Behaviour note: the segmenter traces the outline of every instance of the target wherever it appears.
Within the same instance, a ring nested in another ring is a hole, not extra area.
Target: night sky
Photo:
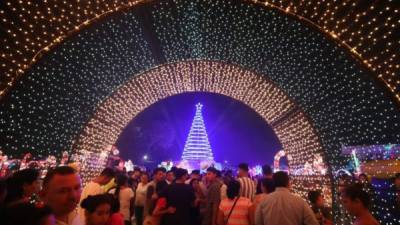
[[[195,92],[176,95],[157,102],[143,111],[133,120],[126,127],[119,137],[116,144],[120,151],[121,155],[124,159],[131,159],[134,163],[143,164],[155,164],[167,160],[180,160],[195,112],[195,104],[200,102],[204,105],[203,110],[203,115],[210,142],[214,155],[215,160],[222,163],[225,161],[234,166],[241,162],[246,162],[252,165],[269,163],[267,164],[272,164],[275,153],[281,149],[281,144],[271,128],[256,112],[244,104],[229,97],[217,94]],[[143,155],[148,155],[148,162],[143,163]]]

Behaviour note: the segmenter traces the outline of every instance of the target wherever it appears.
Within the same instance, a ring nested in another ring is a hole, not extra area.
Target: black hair
[[[316,204],[317,201],[319,196],[321,196],[321,191],[319,190],[313,190],[308,192],[308,197],[309,201],[313,204]]]
[[[177,180],[182,178],[183,176],[188,174],[188,171],[187,170],[182,168],[179,168],[175,170],[175,177]]]
[[[368,208],[370,204],[370,197],[368,193],[364,190],[360,184],[352,184],[344,189],[343,194],[347,197],[354,201],[354,200],[359,199],[366,209],[367,208]]]
[[[109,178],[113,178],[115,176],[115,172],[112,168],[108,168],[108,167],[104,169],[103,170],[100,175],[100,176],[104,176]]]
[[[119,195],[121,187],[121,186],[126,185],[128,181],[128,177],[124,174],[118,174],[116,177],[115,181],[116,185],[115,193],[114,194],[117,199],[119,199]]]
[[[48,171],[43,181],[43,186],[47,186],[49,182],[53,179],[55,175],[69,175],[77,173],[75,172],[77,171],[73,168],[68,166],[59,166],[61,167],[57,167]]]
[[[227,186],[227,197],[232,200],[233,199],[239,195],[240,187],[240,183],[238,181],[234,180],[233,180],[229,182]]]
[[[249,167],[247,163],[240,163],[238,166],[238,168],[247,172],[249,171]]]
[[[39,178],[39,171],[34,169],[25,169],[15,172],[11,177],[7,179],[7,195],[4,201],[7,204],[20,199],[23,197],[24,193],[23,188],[24,184],[31,184]]]
[[[100,194],[98,195],[90,195],[82,201],[80,205],[81,207],[82,208],[86,210],[90,213],[91,213],[95,212],[97,207],[103,204],[109,204],[111,208],[112,204],[112,202],[108,194]]]
[[[288,187],[289,183],[289,177],[287,173],[283,171],[279,171],[273,174],[273,180],[276,188],[277,187]]]
[[[275,184],[273,180],[272,179],[264,178],[266,179],[262,179],[261,182],[262,185],[268,193],[274,192],[275,190]]]
[[[133,171],[136,172],[136,171],[141,172],[142,172],[140,167],[134,167]]]
[[[46,206],[41,203],[33,204],[25,202],[22,203],[12,204],[4,210],[5,217],[1,220],[6,225],[41,225],[46,217],[52,215],[52,211],[51,211],[50,207]]]
[[[193,170],[191,173],[191,174],[200,175],[200,170]]]
[[[400,179],[400,173],[396,173],[394,177],[396,178],[394,179]]]
[[[109,198],[111,205],[110,203],[111,207],[111,213],[118,213],[120,210],[120,201],[116,198],[115,197],[113,194],[104,194]]]
[[[207,172],[211,172],[215,174],[216,176],[218,172],[218,170],[216,168],[212,167],[208,167],[207,170]]]
[[[154,175],[161,171],[161,172],[166,173],[166,169],[163,167],[157,167],[159,168],[155,168],[153,172],[153,176]]]
[[[263,175],[272,175],[273,173],[272,169],[270,165],[267,164],[262,167],[262,171]]]

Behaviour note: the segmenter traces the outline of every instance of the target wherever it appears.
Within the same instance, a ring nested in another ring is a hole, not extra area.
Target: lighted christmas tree
[[[196,106],[196,112],[187,138],[182,156],[182,160],[191,161],[214,161],[212,150],[209,142],[207,133],[202,114],[202,109],[203,105],[199,102]]]

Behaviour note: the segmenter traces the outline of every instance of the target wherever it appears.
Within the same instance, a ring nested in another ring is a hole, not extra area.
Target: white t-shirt
[[[78,209],[79,216],[80,216],[82,221],[85,221],[85,218],[84,209],[80,207],[81,202],[85,199],[90,195],[94,195],[103,194],[105,193],[104,189],[99,184],[92,181],[91,181],[84,187],[82,191]]]
[[[120,208],[120,213],[123,214],[125,222],[130,220],[130,206],[131,200],[134,196],[134,194],[131,188],[126,187],[126,188],[120,190],[119,196]],[[111,190],[110,189],[109,193],[114,194],[115,193],[115,189]]]
[[[144,185],[140,182],[138,185],[137,190],[136,188],[136,193],[135,206],[144,207],[146,199],[147,190],[149,183],[148,183]]]

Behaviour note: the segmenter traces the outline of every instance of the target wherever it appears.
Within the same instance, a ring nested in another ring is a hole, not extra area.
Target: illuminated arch
[[[400,81],[398,74],[400,67],[398,63],[400,55],[396,51],[400,44],[395,38],[399,24],[395,22],[400,13],[396,1],[389,1],[379,2],[379,7],[373,2],[330,2],[326,5],[317,0],[307,2],[286,0],[279,1],[269,0],[242,0],[246,4],[256,4],[264,8],[277,10],[283,14],[293,16],[304,23],[311,24],[334,40],[341,46],[348,49],[350,53],[373,72],[377,79],[383,82],[397,100],[400,101],[399,85]],[[0,47],[2,54],[2,65],[0,69],[0,73],[6,75],[0,88],[0,98],[4,96],[21,76],[46,53],[73,35],[112,14],[138,8],[148,4],[158,4],[156,0],[117,0],[110,4],[105,1],[99,1],[91,0],[73,4],[65,2],[58,4],[22,2],[18,2],[11,0],[5,0],[3,5],[6,6],[0,13],[2,17],[0,24],[6,31],[4,42]],[[19,27],[15,25],[13,16],[18,14],[20,19],[18,23],[23,22],[23,26]],[[53,24],[53,29],[42,31],[48,27],[48,20]],[[383,14],[388,18],[384,20],[380,18]],[[14,11],[10,15],[7,10]],[[59,13],[59,10],[68,14]],[[36,16],[31,15],[36,12]],[[46,9],[47,13],[42,12]]]
[[[272,82],[252,72],[233,65],[214,61],[196,60],[161,65],[136,76],[117,90],[101,104],[83,130],[76,143],[73,150],[82,156],[81,171],[86,181],[105,167],[105,160],[98,156],[110,154],[108,146],[115,143],[118,137],[127,124],[139,113],[157,101],[178,94],[189,92],[210,92],[225,95],[242,102],[250,107],[269,123],[282,144],[283,149],[291,155],[289,162],[290,167],[294,169],[301,169],[304,164],[312,163],[315,155],[324,154],[318,135],[311,122],[297,104]],[[326,188],[330,186],[330,177],[324,174],[319,176]],[[307,190],[298,189],[304,196]],[[307,151],[307,157],[303,153]],[[325,161],[323,166],[327,167]]]

